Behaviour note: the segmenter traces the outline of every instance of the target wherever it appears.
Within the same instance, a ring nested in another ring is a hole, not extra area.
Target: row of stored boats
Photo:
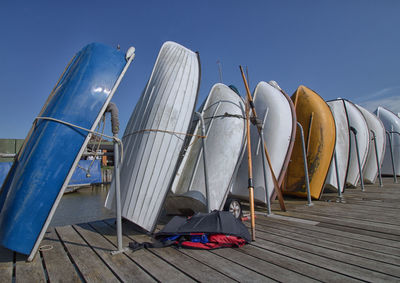
[[[122,216],[149,231],[153,231],[163,209],[172,214],[183,214],[225,208],[228,199],[248,200],[248,163],[246,159],[246,103],[235,87],[219,83],[213,86],[207,98],[196,113],[195,109],[200,83],[200,62],[197,54],[175,42],[166,42],[161,48],[151,75],[139,100],[135,106],[123,136],[124,157],[120,165],[120,180]],[[306,196],[303,148],[297,127],[300,123],[304,132],[304,146],[312,198],[319,198],[325,186],[343,191],[346,185],[356,186],[362,172],[366,181],[374,183],[384,156],[383,173],[392,173],[386,171],[385,128],[392,132],[391,147],[396,165],[400,162],[399,137],[394,133],[399,131],[400,119],[386,109],[378,108],[377,113],[382,122],[376,116],[346,100],[339,99],[326,103],[318,94],[306,87],[300,86],[291,98],[274,82],[259,82],[253,93],[254,105],[258,118],[255,122],[261,125],[265,140],[261,140],[256,127],[251,127],[250,135],[255,201],[261,204],[275,198],[277,185],[288,195]],[[34,255],[60,199],[87,144],[134,55],[131,51],[125,57],[121,52],[100,44],[90,44],[77,54],[67,67],[36,120],[1,189],[0,196],[0,244],[8,248],[26,254]],[[114,210],[117,177],[113,179],[105,206]],[[270,167],[262,162],[267,152],[271,162]],[[360,171],[354,165],[360,159]]]

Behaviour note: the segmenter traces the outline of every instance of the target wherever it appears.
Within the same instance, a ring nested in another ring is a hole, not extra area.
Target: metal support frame
[[[267,210],[267,214],[268,216],[272,215],[271,210],[271,204],[268,190],[267,179],[267,168],[266,163],[267,163],[265,151],[263,149],[262,151],[262,161],[264,173],[264,181],[266,198]],[[264,127],[264,123],[262,123],[261,127],[260,136],[261,144],[263,145],[265,144],[264,131],[263,133]]]
[[[396,169],[395,167],[393,153],[392,141],[391,132],[387,131],[386,130],[386,134],[388,138],[389,144],[390,153],[391,157],[392,167],[393,173],[394,183],[397,183]]]
[[[372,140],[374,141],[374,145],[376,161],[378,172],[379,183],[380,187],[383,187],[382,179],[381,174],[381,166],[380,166],[378,150],[376,140],[376,135],[374,131],[372,130],[370,130],[373,136]]]
[[[209,186],[207,168],[206,146],[206,142],[205,138],[202,138],[203,154],[203,165],[204,163],[203,169],[204,167],[205,185],[206,194],[207,204],[207,212],[210,212],[210,197]],[[195,113],[199,118],[200,119],[202,135],[204,136],[206,135],[204,118],[202,114],[199,112],[195,112]]]
[[[309,181],[308,167],[307,162],[307,155],[305,146],[304,133],[303,129],[300,123],[298,122],[297,121],[297,126],[298,126],[300,130],[300,134],[302,143],[303,159],[304,163],[305,181],[306,188],[307,192],[307,206],[313,206],[313,204],[311,200],[310,186]]]
[[[354,127],[350,127],[350,130],[354,135],[356,147],[357,158],[359,170],[361,186],[361,190],[364,191],[364,182],[363,178],[361,162],[359,153],[359,149],[357,135],[357,131]]]
[[[117,237],[117,246],[118,250],[110,252],[113,256],[114,255],[124,252],[128,250],[128,248],[123,248],[122,233],[121,199],[120,190],[120,166],[119,149],[119,145],[117,141],[118,137],[118,134],[114,134],[114,166],[115,184],[115,188],[116,210],[116,215]]]
[[[116,215],[117,237],[117,250],[111,252],[112,255],[120,254],[128,250],[128,248],[123,248],[122,229],[122,208],[121,204],[120,183],[120,166],[121,162],[119,154],[119,141],[122,147],[122,142],[118,138],[118,133],[119,129],[115,130],[113,128],[114,156],[114,168],[115,188],[116,210]],[[124,75],[128,67],[132,61],[135,56],[135,47],[130,47],[127,52],[126,55],[127,64],[122,73]],[[118,111],[116,115],[118,117]],[[110,121],[113,123],[115,121]],[[119,120],[117,123],[119,124]]]
[[[393,151],[393,144],[391,141],[390,145],[392,161],[393,170],[394,180],[396,184],[397,182],[397,168],[395,167]],[[393,127],[392,130],[390,133],[391,134],[398,134],[400,137],[400,133],[396,131],[393,131]],[[391,138],[390,136],[390,139],[392,142]]]
[[[337,157],[336,150],[335,148],[334,154],[335,170],[337,182],[338,193],[338,197],[341,198],[343,197],[342,194],[340,183],[339,173],[338,168]]]

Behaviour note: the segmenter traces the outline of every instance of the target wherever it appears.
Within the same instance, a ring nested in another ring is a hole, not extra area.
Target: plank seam
[[[40,257],[40,260],[42,269],[45,279],[47,283],[50,283],[49,276],[47,271],[45,262],[42,251],[39,251],[39,255],[36,255]]]
[[[279,282],[279,281],[266,275],[259,272],[247,266],[242,264],[239,262],[234,261],[229,258],[222,256],[218,254],[211,250],[209,252],[217,256],[225,259],[238,265],[254,272],[266,278],[270,279],[274,281]]]
[[[159,282],[161,281],[159,280],[154,276],[145,268],[136,261],[125,252],[123,254],[130,260],[135,264],[147,274],[156,281]],[[107,238],[101,233],[93,226],[89,223],[87,224],[91,227],[98,233],[107,241],[113,245],[115,247],[117,247],[112,241]],[[107,222],[103,220],[102,222],[114,229],[116,229],[111,225],[107,223]],[[124,233],[123,234],[124,236]]]
[[[268,263],[278,267],[283,268],[287,270],[289,270],[294,273],[301,275],[305,277],[322,282],[323,281],[314,278],[305,274],[299,272],[295,270],[291,269],[286,266],[282,266],[278,264],[271,261],[268,261],[268,259],[265,259],[259,256],[247,253],[240,249],[238,249],[236,250],[246,255],[256,258],[260,260]],[[252,245],[254,247],[259,248],[259,247]]]
[[[339,240],[335,240],[329,239],[331,242],[345,246],[362,249],[373,252],[379,253],[384,255],[400,257],[399,256],[398,254],[392,254],[384,252],[371,249],[365,246],[359,246],[341,242]],[[277,227],[263,223],[258,223],[258,225],[268,228],[272,228],[278,230],[278,229],[283,231],[300,235],[305,236],[309,236],[306,232],[302,233],[298,231],[294,231],[287,228],[281,227]],[[375,243],[357,239],[344,236],[335,235],[335,236],[342,237],[348,239],[360,241],[362,241],[366,243],[371,243],[377,245],[379,245],[392,248],[394,249],[398,249],[399,248],[387,246]],[[307,230],[309,231],[329,235],[329,233],[321,232],[313,230]],[[316,236],[311,236],[314,238],[323,239],[323,238]],[[290,228],[289,224],[284,226],[289,226]]]
[[[74,260],[72,256],[68,250],[64,242],[60,236],[56,228],[54,230],[67,255],[74,268],[82,282],[87,282],[83,275],[78,266]]]
[[[333,229],[333,228],[321,226],[316,226],[335,231],[347,233],[354,235],[354,237],[347,236],[343,235],[336,235],[335,233],[335,236],[343,237],[343,238],[356,240],[363,241],[367,243],[370,243],[387,247],[395,249],[400,249],[400,248],[393,246],[387,245],[366,240],[361,240],[356,236],[360,235],[369,237],[373,238],[377,238],[370,235],[358,234],[351,232]],[[318,231],[312,229],[308,229],[309,227],[302,226],[298,225],[288,225],[288,223],[280,222],[277,224],[286,226],[293,227],[293,226],[299,228],[309,231],[328,234],[328,232],[322,232],[318,230]],[[382,240],[392,241],[396,242],[394,240],[390,239],[378,238]],[[267,221],[262,219],[262,222]],[[272,223],[276,223],[275,221]]]
[[[400,265],[386,262],[385,261],[381,261],[377,259],[372,259],[368,257],[363,256],[358,254],[350,253],[345,251],[339,250],[332,248],[324,246],[318,245],[320,244],[313,243],[314,246],[322,248],[328,250],[330,250],[353,256],[355,256],[366,259],[371,260],[378,262],[395,266],[400,266]],[[296,241],[301,243],[310,244],[309,242],[303,240],[295,239],[288,237],[284,235],[279,235],[281,234],[269,230],[268,233],[274,235],[278,237],[284,238],[292,241]],[[393,276],[394,275],[388,274],[389,275]]]
[[[260,237],[258,237],[268,242],[287,247],[310,254],[325,258],[330,260],[334,260],[335,262],[339,262],[347,265],[351,265],[359,268],[373,272],[378,273],[389,276],[395,278],[400,278],[399,276],[397,276],[389,274],[376,270],[372,270],[372,269],[357,265],[352,263],[330,258],[326,256],[320,255],[316,253],[310,251],[304,250],[294,247],[292,247],[282,243],[278,243],[272,240],[267,239]],[[331,270],[338,273],[341,273],[336,270]],[[351,277],[353,277],[349,275],[345,274],[344,275]],[[361,280],[363,279],[358,278],[354,278],[356,279]]]
[[[83,236],[76,228],[75,225],[71,225],[71,226],[75,231],[83,240],[88,246],[97,256],[108,268],[120,282],[125,282],[122,279],[112,268],[101,256],[89,243]]]

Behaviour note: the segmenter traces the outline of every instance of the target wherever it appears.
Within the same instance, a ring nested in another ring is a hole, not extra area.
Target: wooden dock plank
[[[349,211],[346,207],[338,205],[336,206],[329,205],[331,206],[322,205],[320,203],[311,207],[304,207],[300,206],[290,209],[294,212],[306,213],[326,217],[332,217],[333,215],[337,218],[341,219],[358,220],[366,220],[371,223],[378,224],[384,224],[396,226],[400,229],[400,225],[397,213],[385,213],[384,215],[373,212],[367,207],[359,211],[353,208]]]
[[[57,227],[56,230],[65,246],[68,252],[71,256],[80,272],[84,278],[88,282],[120,282],[104,263],[94,252],[71,226],[64,226],[62,227]]]
[[[381,232],[377,232],[371,228],[372,229],[368,229],[368,227],[364,227],[367,229],[363,229],[358,227],[353,227],[346,224],[347,225],[341,225],[338,223],[334,223],[322,222],[318,224],[319,227],[330,228],[339,231],[348,232],[356,234],[375,237],[375,238],[383,240],[384,244],[385,245],[389,245],[398,248],[400,247],[400,243],[399,236],[391,234],[386,234]],[[385,241],[387,240],[392,240],[390,241]]]
[[[277,214],[287,216],[300,218],[315,221],[322,222],[318,225],[325,227],[325,224],[330,225],[334,225],[338,226],[336,229],[340,230],[342,226],[344,230],[348,228],[358,229],[360,234],[372,235],[378,237],[385,239],[390,239],[396,241],[400,241],[400,227],[393,225],[379,223],[375,223],[369,222],[365,220],[343,219],[338,219],[333,216],[331,217],[322,216],[314,215],[306,213],[298,212],[289,211],[285,212],[276,212]]]
[[[47,231],[41,245],[43,251],[40,252],[44,260],[44,261],[49,279],[50,282],[62,282],[67,280],[70,282],[81,282],[79,275],[73,264],[68,257],[68,256],[60,242],[54,228],[50,227]]]
[[[211,266],[217,270],[225,274],[229,274],[230,277],[240,282],[278,282],[274,280],[260,274],[254,271],[250,270],[234,261],[229,260],[222,257],[209,251],[205,250],[199,250],[181,249],[181,251],[191,257],[196,259],[204,264]]]
[[[279,253],[297,257],[312,264],[362,280],[387,281],[395,281],[398,277],[393,276],[377,271],[381,265],[380,263],[375,263],[375,266],[369,261],[360,258],[339,253],[331,250],[327,252],[322,248],[291,240],[286,239],[282,237],[278,237],[261,231],[257,231],[258,237],[256,242],[254,245],[265,247],[269,244],[269,249]],[[385,272],[389,269],[394,270],[385,265]],[[369,268],[363,266],[368,266]]]
[[[82,224],[78,225],[74,225],[74,227],[77,231],[88,243],[94,250],[97,254],[122,281],[127,282],[137,281],[142,282],[156,282],[149,274],[144,271],[136,264],[128,258],[126,254],[122,253],[114,255],[111,255],[111,252],[116,250],[117,248],[96,231],[88,224]]]
[[[46,282],[44,271],[42,265],[41,258],[38,253],[31,262],[27,262],[27,256],[16,253],[15,274],[15,281],[17,282]]]
[[[301,282],[318,282],[317,280],[310,278],[286,268],[276,265],[264,260],[260,260],[260,259],[245,253],[238,251],[241,249],[220,249],[212,251],[212,252],[224,258],[238,263],[242,266],[259,273],[267,277],[280,282],[293,282],[297,280]],[[241,248],[245,249],[246,247]]]
[[[150,251],[166,261],[170,264],[190,275],[191,277],[203,282],[215,281],[218,282],[230,282],[234,279],[230,277],[212,268],[211,267],[200,262],[195,258],[193,258],[183,253],[178,249],[171,247],[166,248],[150,249]],[[153,240],[150,236],[143,234],[138,234],[135,230],[133,226],[128,224],[129,225],[125,225],[125,232],[129,237],[137,242],[150,242]]]
[[[382,246],[353,239],[340,237],[326,233],[316,232],[311,230],[303,229],[287,225],[279,225],[267,221],[259,220],[257,222],[259,229],[265,232],[270,232],[279,235],[285,236],[293,239],[297,239],[314,243],[323,247],[327,247],[335,250],[362,256],[372,259],[378,259],[381,261],[393,264],[400,266],[400,250],[391,248],[387,248],[385,251],[389,250],[390,254],[386,253],[382,250]]]
[[[339,273],[316,266],[292,257],[288,257],[260,247],[252,244],[238,250],[260,260],[264,260],[272,263],[282,267],[323,282],[360,282],[360,281]]]
[[[400,276],[400,257],[388,257],[388,260],[394,260],[394,263],[389,263],[384,260],[386,256],[378,253],[369,254],[361,249],[353,249],[350,247],[332,243],[321,239],[287,233],[271,228],[264,230],[261,236],[265,234],[270,234],[271,236],[279,238],[292,243],[291,247],[297,248],[306,251],[312,251],[322,256],[326,256],[336,260],[339,260],[345,262],[350,262],[356,265],[396,276]]]
[[[0,246],[0,282],[12,282],[13,264],[13,252],[7,249]]]
[[[332,237],[338,237],[339,243],[340,241],[352,243],[355,241],[358,242],[361,246],[363,245],[367,248],[375,249],[388,254],[398,255],[400,251],[400,243],[392,240],[383,239],[372,236],[356,233],[358,232],[357,228],[352,231],[344,231],[334,229],[338,226],[332,225],[329,227],[324,227],[319,224],[315,226],[313,225],[306,225],[298,222],[290,221],[281,221],[280,219],[276,219],[272,217],[260,217],[256,219],[262,222],[263,221],[267,221],[278,227],[284,226],[287,227],[295,227],[298,229],[304,229],[307,233],[311,232],[316,233],[322,236],[326,233]]]
[[[129,258],[136,263],[143,269],[150,274],[159,281],[164,282],[194,282],[194,280],[188,276],[166,262],[148,250],[143,249],[133,252],[131,251],[126,253]],[[95,229],[115,245],[117,242],[116,233],[114,228],[104,222],[96,221],[98,222],[91,223]],[[123,244],[126,248],[131,241],[131,239],[124,235],[123,238]],[[128,225],[124,225],[124,229]]]

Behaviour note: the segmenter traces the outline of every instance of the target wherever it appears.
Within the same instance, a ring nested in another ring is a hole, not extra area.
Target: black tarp
[[[216,211],[216,210],[210,213],[197,213],[189,218],[178,216],[173,217],[165,226],[161,231],[155,234],[155,238],[159,239],[166,236],[175,235],[189,235],[193,233],[222,234],[240,237],[246,240],[246,242],[250,242],[251,238],[247,228],[240,220],[235,218],[229,211]]]

